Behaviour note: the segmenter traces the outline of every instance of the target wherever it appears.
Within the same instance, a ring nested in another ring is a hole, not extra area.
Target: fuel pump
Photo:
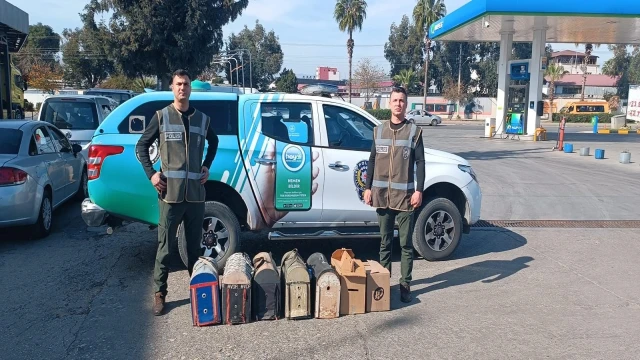
[[[529,85],[530,79],[529,64],[529,60],[512,60],[508,66],[509,78],[509,83],[507,97],[507,109],[504,121],[506,134],[517,135],[523,135],[527,125],[527,105],[529,102]]]

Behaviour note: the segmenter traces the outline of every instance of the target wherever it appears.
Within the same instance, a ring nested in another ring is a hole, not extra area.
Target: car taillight
[[[114,155],[122,153],[124,151],[124,147],[120,146],[108,145],[91,145],[89,149],[88,155],[87,172],[88,180],[92,180],[97,179],[100,175],[100,170],[105,158],[110,155]]]
[[[23,184],[27,181],[28,174],[22,170],[14,168],[8,167],[0,167],[0,186],[13,185],[18,185]]]

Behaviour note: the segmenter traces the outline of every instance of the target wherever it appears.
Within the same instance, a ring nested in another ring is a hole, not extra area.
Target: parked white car
[[[93,95],[54,95],[46,98],[41,107],[38,116],[38,120],[47,122],[55,126],[62,131],[72,144],[79,144],[82,148],[81,153],[86,160],[88,157],[88,150],[90,143],[95,131],[102,122],[119,104],[118,102],[113,99],[103,96]]]
[[[0,120],[0,228],[15,226],[33,225],[32,230],[37,237],[46,237],[51,230],[53,210],[72,198],[82,199],[88,196],[86,163],[79,153],[81,149],[79,145],[71,145],[59,129],[50,124],[28,120]]]
[[[431,126],[435,126],[441,124],[442,120],[440,116],[436,115],[420,109],[416,109],[407,111],[406,118],[414,120],[418,124],[428,124]]]

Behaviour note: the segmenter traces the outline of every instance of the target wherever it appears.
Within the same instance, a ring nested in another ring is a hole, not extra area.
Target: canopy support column
[[[542,67],[542,58],[547,55],[545,53],[546,41],[546,29],[542,28],[535,28],[532,46],[532,54],[529,69],[530,73],[529,94],[529,105],[527,109],[527,122],[526,131],[527,135],[534,136],[536,129],[540,127],[540,118],[537,114],[538,101],[543,101],[542,92],[543,82],[545,70]]]
[[[512,20],[503,22],[501,33],[500,52],[498,71],[497,109],[496,116],[496,134],[505,134],[505,119],[507,107],[508,92],[510,80],[508,74],[508,64],[511,59],[512,55],[513,33],[514,35],[513,24]]]

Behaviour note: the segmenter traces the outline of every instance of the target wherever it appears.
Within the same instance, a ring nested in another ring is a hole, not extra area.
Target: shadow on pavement
[[[506,150],[484,151],[477,151],[455,152],[455,155],[459,156],[467,160],[497,160],[509,158],[521,158],[525,157],[529,159],[537,158],[541,158],[541,156],[534,156],[537,154],[546,153],[550,152],[552,145],[547,149],[520,149]]]
[[[529,267],[528,263],[534,260],[534,257],[526,256],[515,258],[511,260],[485,260],[448,271],[429,278],[416,280],[412,281],[411,288],[413,299],[412,303],[403,303],[399,301],[399,286],[395,285],[391,287],[392,299],[392,308],[403,308],[409,306],[415,305],[421,302],[418,296],[435,291],[442,290],[452,287],[470,284],[478,282],[485,284],[490,284],[504,279],[516,273]],[[429,286],[424,287],[420,286],[426,284]]]
[[[447,260],[452,260],[470,258],[488,254],[510,251],[521,247],[527,244],[526,238],[508,229],[497,227],[498,228],[476,229],[472,229],[471,233],[463,236],[455,252]]]

